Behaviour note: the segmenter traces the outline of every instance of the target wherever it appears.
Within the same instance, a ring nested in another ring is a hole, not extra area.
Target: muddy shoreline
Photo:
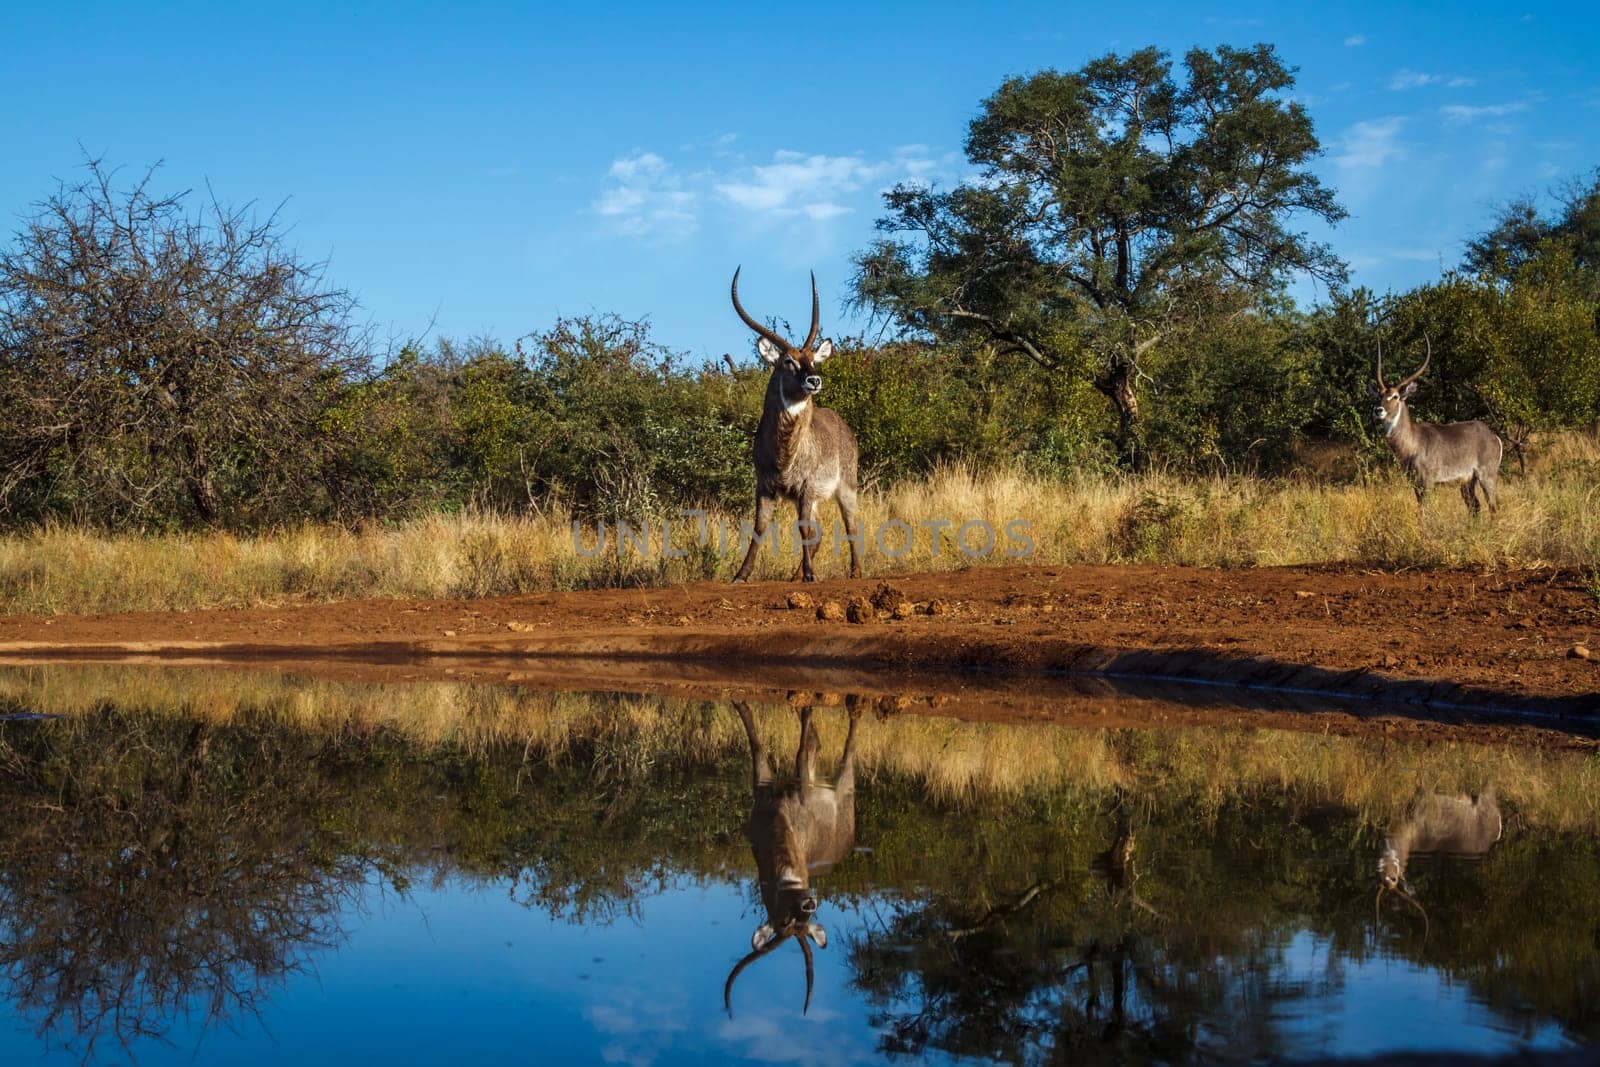
[[[1262,726],[1288,717],[1300,728],[1367,730],[1377,720],[1459,729],[1500,723],[1587,740],[1600,728],[1600,660],[1580,658],[1572,649],[1600,647],[1600,604],[1578,575],[1559,572],[1382,571],[1350,566],[1235,569],[1126,567],[986,568],[891,578],[894,596],[922,606],[939,599],[945,611],[896,619],[879,612],[863,623],[820,620],[814,607],[791,607],[795,584],[699,584],[646,590],[600,590],[461,601],[367,601],[192,612],[0,618],[0,662],[136,662],[228,666],[375,678],[442,677],[506,680],[549,687],[771,696],[792,690],[859,692],[908,703],[956,702],[970,715],[1071,720],[1207,714],[1206,708],[1249,709]],[[803,588],[818,603],[872,596],[882,582],[824,581]]]

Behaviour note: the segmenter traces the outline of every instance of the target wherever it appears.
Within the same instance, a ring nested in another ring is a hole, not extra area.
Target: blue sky
[[[804,318],[808,268],[817,270],[828,333],[843,334],[848,255],[870,240],[882,189],[907,177],[949,184],[966,173],[959,148],[976,106],[1007,74],[1076,66],[1107,51],[1271,42],[1300,71],[1298,88],[1327,150],[1316,166],[1353,215],[1328,237],[1352,265],[1354,281],[1380,290],[1410,286],[1459,261],[1463,242],[1507,196],[1538,192],[1600,164],[1600,24],[1595,4],[1329,4],[1094,5],[1057,3],[755,4],[341,5],[6,4],[1,10],[0,210],[6,229],[82,162],[80,147],[133,170],[164,160],[162,189],[212,186],[221,200],[283,206],[295,244],[360,296],[365,312],[385,335],[512,336],[547,326],[559,315],[606,310],[652,321],[658,339],[701,358],[749,348],[726,297],[733,266],[744,263],[742,292],[755,314]]]

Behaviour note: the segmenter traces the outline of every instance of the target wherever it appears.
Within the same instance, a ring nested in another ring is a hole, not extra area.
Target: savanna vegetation
[[[1595,526],[1600,477],[1593,440],[1600,404],[1600,178],[1573,181],[1550,201],[1516,200],[1469,235],[1460,267],[1412,291],[1381,295],[1348,286],[1336,249],[1305,236],[1304,224],[1341,218],[1337,195],[1308,169],[1321,149],[1309,113],[1291,98],[1294,74],[1270,48],[1194,50],[1179,60],[1150,49],[1005,81],[980,107],[965,142],[975,178],[948,190],[903,185],[887,193],[879,238],[858,252],[851,297],[872,324],[871,336],[840,339],[825,400],[847,418],[862,446],[869,530],[883,517],[1030,518],[1041,558],[1245,564],[1331,560],[1600,568]],[[601,314],[552,322],[522,337],[375,343],[348,294],[291,249],[279,219],[159,190],[160,170],[136,179],[91,161],[84,177],[44,199],[0,253],[0,608],[44,610],[262,602],[297,596],[492,592],[725,574],[737,549],[662,561],[574,554],[570,523],[675,518],[682,507],[742,518],[754,490],[748,450],[766,376],[755,357],[697,364],[643,324]],[[1366,394],[1379,341],[1395,368],[1418,363],[1426,338],[1434,357],[1416,406],[1423,419],[1486,419],[1509,443],[1506,507],[1494,521],[1428,523],[1405,505]],[[896,562],[868,549],[875,569],[959,563],[924,546]],[[1326,284],[1320,303],[1298,306],[1287,287],[1308,274]],[[707,303],[722,302],[723,280],[707,279]]]
[[[827,921],[857,903],[887,903],[860,937],[841,941],[857,989],[879,1014],[885,1050],[958,1052],[1024,1061],[1051,1047],[1181,1049],[1296,991],[1283,982],[1290,937],[1307,930],[1349,962],[1387,955],[1443,970],[1511,1020],[1556,1022],[1576,1039],[1593,1040],[1597,968],[1596,762],[1590,751],[1432,745],[1250,730],[1073,730],[873,715],[858,725],[858,839],[864,846],[821,885]],[[181,1009],[231,1025],[323,946],[341,941],[340,915],[373,879],[395,889],[447,875],[503,884],[525,906],[576,922],[626,915],[673,878],[751,884],[754,868],[739,828],[751,801],[745,736],[732,708],[686,701],[531,693],[480,685],[368,686],[267,677],[111,668],[0,671],[0,708],[51,712],[61,718],[0,722],[0,796],[13,816],[0,829],[0,982],[39,1031],[80,1046],[161,1036]],[[1374,919],[1372,862],[1385,832],[1419,793],[1484,790],[1493,785],[1508,818],[1506,838],[1479,864],[1414,866],[1410,874],[1432,920],[1425,938],[1409,913]],[[779,753],[799,740],[794,710],[756,708],[758,730]],[[836,758],[846,707],[819,709],[825,759]],[[743,933],[722,929],[730,962],[745,950]],[[1278,1036],[1249,1026],[1266,1055]]]

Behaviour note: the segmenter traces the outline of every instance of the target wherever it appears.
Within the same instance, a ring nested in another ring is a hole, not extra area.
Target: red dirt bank
[[[818,621],[815,610],[791,609],[786,598],[800,588],[820,601],[873,593],[879,580],[736,586],[708,583],[652,590],[600,590],[465,601],[365,601],[256,609],[57,618],[0,617],[0,656],[8,660],[156,658],[258,663],[387,662],[474,655],[537,663],[575,679],[622,673],[658,679],[690,674],[703,681],[737,682],[815,670],[864,674],[886,683],[973,671],[1013,686],[1046,670],[1231,682],[1367,697],[1379,692],[1411,703],[1476,707],[1542,706],[1568,713],[1600,712],[1600,660],[1574,657],[1574,645],[1600,651],[1600,603],[1574,575],[1548,571],[1485,574],[1465,571],[1387,572],[1350,566],[1226,570],[1133,566],[1053,568],[1017,567],[895,577],[890,584],[912,602],[944,599],[949,613],[859,624]]]

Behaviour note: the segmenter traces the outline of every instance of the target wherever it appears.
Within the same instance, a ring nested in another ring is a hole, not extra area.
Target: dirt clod
[[[915,607],[910,601],[902,600],[893,606],[892,613],[893,618],[901,620],[911,618],[915,613]]]
[[[864,624],[876,621],[876,612],[871,601],[861,596],[853,596],[846,604],[846,617],[852,624]]]
[[[507,628],[514,632],[533,632],[536,628],[535,624],[528,622],[516,620],[506,622]]]
[[[844,608],[836,601],[829,600],[824,602],[816,608],[817,619],[824,621],[843,621],[846,616]]]
[[[1400,659],[1392,653],[1385,653],[1381,660],[1381,665],[1387,669],[1393,669],[1398,668],[1401,664]]]
[[[885,582],[878,585],[871,597],[871,604],[876,610],[892,612],[897,604],[906,599],[903,593]]]
[[[787,607],[792,610],[806,610],[815,607],[815,600],[811,595],[803,591],[790,592],[787,598]]]
[[[879,697],[876,703],[876,714],[879,720],[885,720],[904,711],[912,705],[911,697],[903,695]]]
[[[950,605],[945,599],[935,597],[927,603],[927,614],[935,616],[941,616],[949,614],[950,610]]]
[[[1584,644],[1579,643],[1571,646],[1567,653],[1567,657],[1575,659],[1590,660],[1596,657],[1594,652]]]

